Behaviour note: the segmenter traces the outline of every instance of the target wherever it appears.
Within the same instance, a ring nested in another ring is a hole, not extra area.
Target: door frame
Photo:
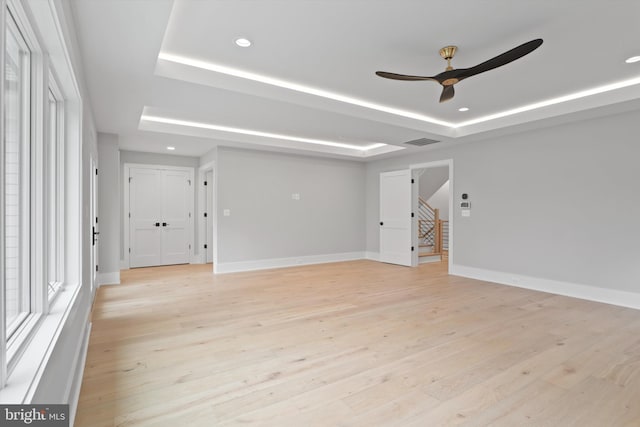
[[[412,177],[414,170],[424,169],[448,166],[449,180],[449,215],[448,219],[449,223],[448,262],[448,271],[452,271],[454,256],[454,213],[454,196],[455,192],[454,173],[454,164],[453,159],[442,160],[409,165]],[[418,216],[416,215],[413,220],[412,233],[412,245],[417,248],[418,244],[417,222]],[[417,213],[418,207],[418,192],[416,186],[412,193],[412,210]],[[419,266],[418,254],[415,250],[412,262],[413,267]]]
[[[189,194],[188,206],[190,210],[189,239],[190,244],[189,255],[189,262],[193,263],[195,224],[194,217],[195,213],[194,204],[195,185],[194,176],[194,167],[185,167],[161,165],[157,165],[130,163],[125,163],[123,170],[123,208],[122,215],[124,227],[123,246],[124,253],[123,262],[123,269],[130,269],[130,223],[129,219],[130,205],[129,196],[130,194],[129,185],[130,168],[167,170],[180,171],[184,171],[189,173],[189,178],[192,184],[192,189]]]
[[[198,172],[198,183],[203,183],[208,172],[212,172],[213,182],[207,185],[211,185],[213,198],[212,205],[211,219],[213,223],[213,238],[211,243],[213,251],[213,261],[214,269],[217,262],[217,225],[216,202],[217,198],[216,186],[217,180],[215,163],[213,161],[200,166]],[[207,190],[204,185],[198,185],[198,214],[199,234],[198,243],[200,247],[198,249],[199,259],[199,263],[205,264],[207,261],[207,255],[200,241],[201,236],[206,235],[206,222],[204,218],[204,214],[206,209],[205,203],[206,199],[205,194]]]
[[[90,246],[91,269],[90,280],[90,290],[92,295],[94,295],[97,288],[101,285],[99,272],[97,268],[99,268],[99,238],[94,233],[99,233],[97,218],[98,214],[98,165],[97,160],[92,152],[89,157],[90,169],[89,197],[90,225],[91,229],[89,234],[91,239]]]

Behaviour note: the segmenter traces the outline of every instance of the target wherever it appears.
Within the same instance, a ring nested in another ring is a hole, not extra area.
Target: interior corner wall
[[[99,166],[98,183],[98,206],[97,210],[99,235],[97,240],[98,248],[99,280],[101,284],[111,284],[119,282],[120,260],[120,224],[121,220],[120,189],[120,154],[118,146],[119,140],[116,134],[97,133]]]
[[[326,256],[326,260],[337,254],[364,253],[365,235],[363,220],[365,216],[365,167],[363,163],[353,161],[245,150],[220,147],[218,151],[216,201],[218,252],[217,260],[220,266],[229,263],[248,263],[267,260],[311,257]],[[224,216],[224,210],[229,210],[230,216]],[[299,194],[299,200],[294,199],[295,194]]]
[[[214,148],[207,152],[199,158],[199,166],[203,166],[207,164],[209,164],[216,161],[217,157],[217,147],[214,147]]]
[[[449,170],[448,166],[444,166],[438,167],[424,169],[419,179],[419,195],[426,201],[449,179]]]
[[[379,172],[408,168],[410,165],[453,158],[453,263],[460,266],[624,292],[640,293],[638,281],[640,274],[640,247],[635,239],[640,233],[640,199],[638,195],[640,147],[638,140],[640,129],[639,113],[635,111],[483,140],[457,144],[452,147],[426,150],[421,153],[367,163],[367,201],[366,218],[367,251],[379,252]],[[459,206],[462,193],[468,193],[471,204],[471,217],[461,217]]]
[[[120,150],[120,165],[119,174],[121,178],[124,173],[124,165],[127,163],[187,167],[193,168],[195,177],[197,177],[199,162],[199,158],[195,157],[142,152]],[[119,190],[119,194],[121,210],[120,233],[119,231],[120,241],[120,248],[119,259],[124,261],[124,223],[127,219],[124,210],[124,190],[120,184]],[[195,178],[194,193],[194,211],[193,215],[194,221],[194,255],[199,255],[199,244],[198,223],[194,214],[198,212],[198,203],[197,196],[200,183]]]

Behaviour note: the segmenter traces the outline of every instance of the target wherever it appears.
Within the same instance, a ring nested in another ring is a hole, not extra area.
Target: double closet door
[[[190,171],[183,170],[142,168],[130,167],[129,172],[129,202],[130,216],[129,221],[130,239],[130,267],[141,267],[189,263],[191,248],[191,209],[193,197],[193,190]]]

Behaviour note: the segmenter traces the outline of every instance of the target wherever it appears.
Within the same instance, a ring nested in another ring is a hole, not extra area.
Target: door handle
[[[164,227],[168,226],[169,224],[165,222],[163,222],[162,225]]]
[[[379,226],[383,226],[384,223],[382,222],[378,223],[381,225]]]
[[[159,227],[160,225],[159,221],[158,223],[157,221],[155,224],[156,227]]]

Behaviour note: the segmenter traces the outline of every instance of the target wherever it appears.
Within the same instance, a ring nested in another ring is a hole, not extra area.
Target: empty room
[[[640,426],[640,166],[640,25],[640,3],[633,0],[540,2],[412,0],[0,0],[0,134],[0,241],[0,425],[119,426],[595,426]]]

